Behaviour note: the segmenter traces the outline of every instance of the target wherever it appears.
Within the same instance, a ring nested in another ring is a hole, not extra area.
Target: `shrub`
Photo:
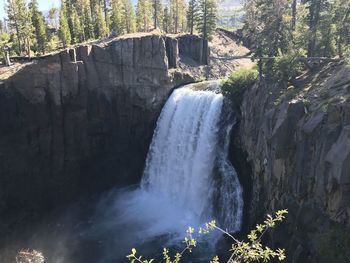
[[[255,229],[250,232],[247,236],[247,241],[242,241],[238,240],[226,231],[217,226],[215,220],[208,223],[202,228],[198,229],[198,234],[207,234],[212,231],[217,230],[228,236],[233,241],[230,251],[230,257],[227,263],[250,263],[262,261],[267,262],[274,258],[280,261],[285,260],[285,253],[284,249],[278,249],[274,250],[262,244],[262,238],[266,231],[276,226],[276,223],[283,220],[288,212],[287,210],[280,210],[275,213],[275,216],[267,215],[267,217],[263,224],[258,224]],[[197,244],[197,240],[195,236],[195,229],[189,226],[184,242],[186,247],[180,252],[176,252],[173,258],[170,255],[170,251],[166,248],[163,249],[163,255],[164,263],[179,263],[181,260],[185,252],[191,253]],[[134,247],[131,252],[127,257],[131,263],[150,263],[154,262],[154,259],[146,260],[148,259],[142,259],[142,256],[137,255],[137,251]],[[209,263],[221,263],[217,255]]]
[[[258,77],[258,71],[255,69],[244,69],[244,68],[233,72],[229,78],[222,83],[222,89],[223,95],[227,97],[232,101],[234,109],[240,114],[240,109],[243,98],[243,95],[246,89],[247,88],[251,86],[257,81]]]
[[[272,71],[271,72],[267,72],[271,77],[272,81],[277,82],[279,85],[287,87],[288,82],[295,78],[300,72],[302,70],[303,66],[299,59],[301,55],[300,53],[296,52],[297,53],[292,53],[279,56],[275,59],[272,67]]]

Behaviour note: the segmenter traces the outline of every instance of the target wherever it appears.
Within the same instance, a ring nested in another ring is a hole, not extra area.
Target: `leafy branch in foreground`
[[[285,259],[285,250],[279,248],[274,250],[266,246],[264,247],[262,243],[262,238],[267,231],[268,230],[275,227],[277,222],[282,222],[288,212],[287,210],[280,210],[276,212],[274,216],[268,215],[264,222],[262,224],[258,224],[255,229],[251,230],[247,237],[247,242],[238,240],[226,230],[224,230],[216,225],[216,221],[207,222],[204,227],[198,230],[198,234],[207,234],[215,230],[219,231],[231,238],[233,242],[230,252],[230,257],[227,263],[246,263],[264,261],[262,262],[267,262],[273,258],[275,258],[281,261]],[[179,263],[183,255],[187,252],[191,253],[193,248],[197,246],[197,239],[194,237],[195,229],[190,226],[186,232],[186,236],[183,242],[186,244],[185,248],[180,252],[176,252],[174,258],[171,258],[169,250],[166,248],[163,249],[163,263]],[[127,257],[131,263],[150,263],[154,262],[154,259],[147,260],[143,260],[142,256],[138,256],[135,248],[133,248],[131,252]],[[215,256],[209,263],[220,263],[219,257]]]

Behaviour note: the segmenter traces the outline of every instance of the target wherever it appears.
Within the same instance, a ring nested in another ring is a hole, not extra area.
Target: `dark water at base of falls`
[[[242,189],[235,170],[227,159],[229,137],[233,122],[232,113],[223,110],[224,100],[223,95],[217,92],[219,85],[217,81],[200,84],[200,89],[194,84],[175,90],[166,103],[158,120],[157,125],[148,154],[143,177],[139,186],[113,190],[56,211],[37,226],[23,232],[19,230],[9,238],[7,247],[0,251],[4,258],[11,258],[9,251],[15,251],[21,248],[29,248],[42,251],[46,259],[45,263],[95,263],[128,262],[126,255],[135,247],[144,258],[162,258],[163,247],[169,248],[173,251],[181,251],[184,247],[183,239],[189,226],[197,229],[210,220],[216,220],[219,226],[231,232],[237,232],[241,229],[243,204]],[[199,245],[190,256],[186,257],[184,262],[207,262],[218,253],[217,245],[221,235],[216,232],[198,237]]]

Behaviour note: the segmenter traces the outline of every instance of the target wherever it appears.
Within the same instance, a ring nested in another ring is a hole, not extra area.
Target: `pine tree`
[[[144,31],[144,32],[148,30],[151,24],[151,18],[152,10],[151,4],[149,0],[138,0],[137,6],[136,9],[136,25],[137,31]]]
[[[187,26],[190,33],[191,34],[193,34],[193,29],[194,31],[195,24],[198,18],[197,17],[197,1],[195,0],[189,0],[187,12]]]
[[[107,29],[108,30],[110,23],[109,17],[108,13],[107,0],[103,0],[103,7],[105,22]]]
[[[136,25],[134,12],[131,0],[121,0],[123,1],[122,16],[122,20],[124,24],[124,27],[127,33],[135,32],[135,29]]]
[[[123,33],[122,12],[121,14],[122,6],[121,0],[111,0],[111,6],[110,27],[110,31],[111,31],[119,35]]]
[[[104,20],[103,12],[102,8],[99,3],[96,3],[95,8],[95,13],[96,11],[95,18],[95,36],[99,38],[102,38],[107,36],[108,34],[108,30],[105,19]]]
[[[200,0],[199,2],[199,6],[198,19],[197,28],[201,35],[204,39],[208,39],[211,36],[214,31],[216,27],[217,13],[217,4],[216,0]]]
[[[61,0],[61,9],[64,5],[66,17],[71,37],[71,44],[75,42],[74,41],[76,38],[75,34],[75,30],[73,20],[73,16],[72,14],[75,7],[76,0]]]
[[[58,9],[54,7],[53,7],[49,9],[47,17],[48,22],[49,26],[53,27],[51,28],[56,28],[57,30],[58,26],[57,18],[58,16]]]
[[[71,44],[71,35],[68,23],[66,7],[62,2],[60,10],[59,25],[59,36],[65,48]]]
[[[350,51],[350,2],[347,0],[335,0],[333,4],[334,4],[334,20],[336,27],[336,32],[335,39],[337,48],[337,52],[340,57],[343,57],[345,49],[349,49]]]
[[[85,39],[84,29],[82,25],[80,19],[82,18],[78,15],[76,7],[71,12],[72,26],[73,24],[74,32],[74,37],[73,42],[75,43],[79,43],[84,41]]]
[[[171,29],[171,15],[169,11],[169,9],[166,5],[163,12],[163,19],[162,26],[163,30],[165,33],[169,33]]]
[[[29,9],[31,13],[31,19],[34,30],[35,37],[37,49],[42,53],[44,54],[48,43],[47,30],[47,26],[46,26],[44,18],[42,14],[38,9],[38,4],[37,0],[32,0],[29,5]]]
[[[82,22],[84,31],[85,39],[93,39],[94,37],[94,27],[91,12],[90,1],[88,0],[82,0]]]
[[[161,0],[151,0],[152,2],[152,9],[153,25],[154,29],[155,29],[160,26],[161,20],[162,22],[162,17],[163,9]]]
[[[30,48],[33,35],[33,28],[31,22],[31,15],[26,5],[25,0],[8,0],[6,10],[9,21],[9,25],[10,29],[12,29],[16,32],[16,36],[18,47],[18,51],[20,55],[25,51],[30,57]]]
[[[176,33],[175,34],[179,33],[179,31],[183,31],[185,26],[186,14],[186,2],[183,0],[171,0],[170,3],[171,13],[172,25],[173,23],[172,33]]]

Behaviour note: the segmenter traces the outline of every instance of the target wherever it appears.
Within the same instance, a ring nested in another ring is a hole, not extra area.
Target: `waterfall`
[[[178,219],[185,224],[194,225],[196,221],[199,224],[212,219],[219,221],[220,226],[231,231],[239,231],[241,224],[243,203],[242,196],[242,190],[235,170],[227,159],[229,136],[233,121],[227,121],[227,114],[222,113],[224,101],[222,94],[211,91],[218,88],[218,82],[210,82],[207,86],[211,90],[196,90],[196,85],[194,84],[175,90],[169,98],[160,115],[147,158],[145,169],[141,184],[141,189],[156,200],[161,200],[171,207],[175,205]]]

